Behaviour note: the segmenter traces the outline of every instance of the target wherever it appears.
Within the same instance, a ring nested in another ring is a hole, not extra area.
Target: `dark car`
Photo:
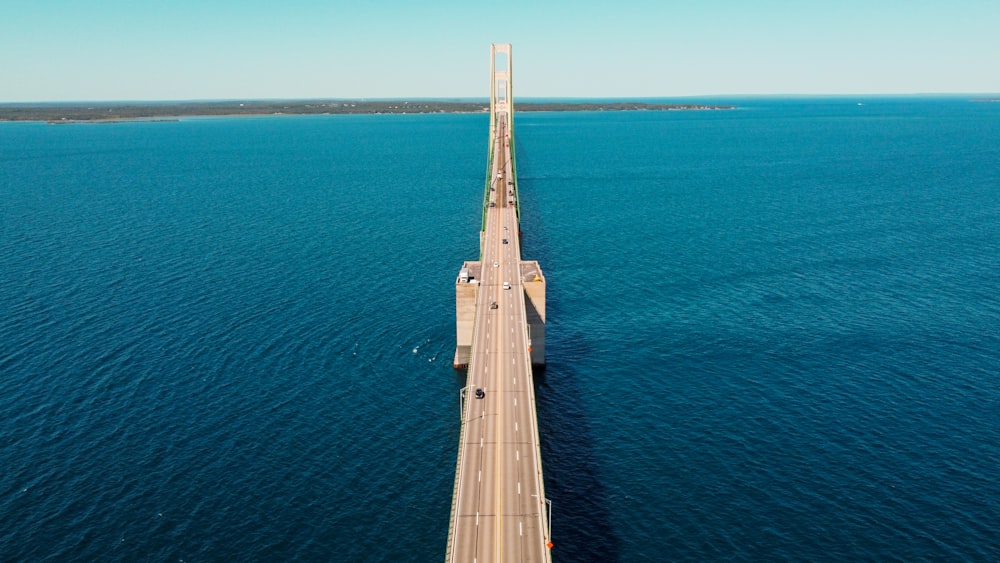
[[[490,309],[497,309],[498,307],[498,305],[496,301],[492,301],[494,302],[491,302]]]
[[[477,388],[475,392],[475,395],[477,399],[482,399],[485,397],[485,393],[483,389],[479,388]]]
[[[504,238],[505,239],[502,239],[503,244],[508,244],[508,239]]]

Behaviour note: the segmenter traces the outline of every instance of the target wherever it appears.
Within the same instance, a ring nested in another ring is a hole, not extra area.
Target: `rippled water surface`
[[[734,112],[519,113],[516,125],[526,258],[540,260],[548,280],[548,368],[536,381],[547,493],[553,504],[553,557],[559,561],[761,560],[1000,560],[1000,383],[1000,104],[914,99],[740,100]],[[179,122],[60,126],[0,123],[0,559],[14,561],[441,560],[445,551],[458,439],[460,374],[454,373],[454,277],[463,260],[476,258],[488,123],[484,114],[183,119]]]

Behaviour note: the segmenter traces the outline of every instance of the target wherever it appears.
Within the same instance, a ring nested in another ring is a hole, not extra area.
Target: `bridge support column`
[[[525,295],[525,321],[527,326],[529,342],[529,350],[532,364],[536,367],[543,367],[545,362],[546,282],[538,261],[521,261],[520,266],[522,285]]]
[[[479,278],[481,270],[481,262],[464,262],[456,282],[456,350],[453,365],[454,369],[467,369],[471,357],[479,287]]]

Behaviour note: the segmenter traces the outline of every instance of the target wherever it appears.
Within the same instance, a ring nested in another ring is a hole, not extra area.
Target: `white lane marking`
[[[519,522],[519,533],[522,537],[523,535],[523,531],[522,522]]]
[[[476,525],[478,528],[479,524],[479,513],[477,510],[476,517]]]
[[[521,495],[521,484],[522,483],[518,482],[517,487],[518,491],[518,495]]]
[[[514,405],[516,408],[517,404],[517,400],[518,399],[514,398]]]
[[[518,424],[519,423],[515,422],[515,432],[518,432]]]
[[[478,477],[478,481],[481,482],[481,470],[479,470]]]
[[[516,450],[516,460],[519,461],[519,450]]]

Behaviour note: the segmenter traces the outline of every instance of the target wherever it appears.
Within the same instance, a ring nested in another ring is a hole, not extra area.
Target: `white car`
[[[500,266],[498,262],[494,262],[493,265],[495,268]]]
[[[510,290],[511,288],[511,286],[509,282],[504,282],[502,287],[503,287],[504,290]]]

